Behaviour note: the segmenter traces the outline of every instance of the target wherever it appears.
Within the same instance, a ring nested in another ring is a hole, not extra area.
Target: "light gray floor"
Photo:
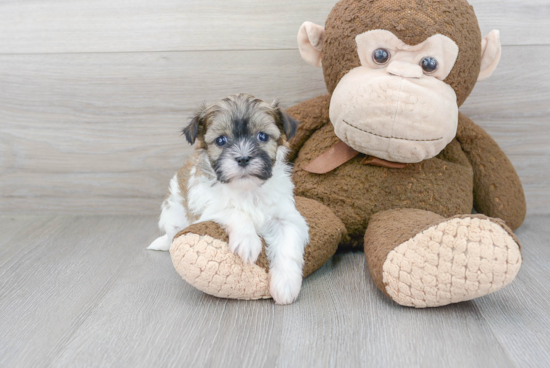
[[[517,233],[523,243],[524,265],[516,281],[504,290],[474,301],[436,309],[418,310],[400,307],[391,302],[376,289],[367,272],[363,253],[340,254],[305,281],[301,296],[295,304],[284,307],[274,305],[272,301],[239,301],[219,299],[203,294],[184,283],[173,269],[168,254],[144,250],[145,246],[158,234],[153,216],[118,217],[0,216],[0,367],[206,367],[308,367],[312,366],[367,367],[549,367],[550,360],[550,217],[530,217]]]

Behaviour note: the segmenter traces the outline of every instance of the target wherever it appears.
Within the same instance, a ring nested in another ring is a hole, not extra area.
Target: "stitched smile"
[[[398,137],[386,136],[378,134],[373,133],[363,129],[357,127],[351,124],[344,120],[342,120],[344,123],[353,128],[371,135],[383,138],[390,139],[404,140],[408,141],[423,142],[427,142],[438,141],[443,139],[443,137],[438,138],[434,139],[410,139]]]

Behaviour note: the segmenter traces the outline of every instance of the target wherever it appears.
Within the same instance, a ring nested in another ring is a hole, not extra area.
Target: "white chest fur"
[[[197,167],[192,168],[187,185],[188,200],[187,207],[191,214],[199,218],[197,222],[212,221],[224,224],[236,212],[247,217],[253,223],[257,233],[262,235],[267,224],[275,218],[284,218],[286,212],[295,208],[293,196],[293,184],[291,180],[291,170],[284,160],[286,153],[286,148],[280,147],[277,155],[277,159],[273,169],[273,176],[262,184],[253,178],[237,180],[224,184],[216,180],[216,176],[209,163],[205,152],[197,161],[201,171],[201,175],[197,175]]]

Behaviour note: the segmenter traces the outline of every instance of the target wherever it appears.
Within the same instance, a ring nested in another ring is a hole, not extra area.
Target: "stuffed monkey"
[[[323,70],[328,93],[290,108],[286,111],[301,123],[295,136],[290,142],[297,207],[310,226],[310,243],[306,249],[304,277],[319,268],[341,247],[363,247],[371,276],[380,290],[398,304],[419,308],[440,306],[476,298],[498,290],[511,282],[519,271],[522,260],[519,242],[512,232],[522,224],[526,213],[525,199],[520,180],[508,158],[488,134],[458,110],[478,81],[488,78],[498,65],[501,53],[498,30],[482,38],[473,8],[464,0],[342,0],[336,4],[323,27],[307,22],[299,29],[298,40],[300,52],[305,61]],[[198,223],[184,230],[175,237],[171,250],[174,266],[187,282],[206,293],[222,297],[246,299],[270,298],[268,265],[264,254],[254,265],[246,265],[227,248],[227,234],[214,223]]]

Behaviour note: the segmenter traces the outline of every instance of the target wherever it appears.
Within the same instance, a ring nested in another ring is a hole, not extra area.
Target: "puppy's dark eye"
[[[373,59],[375,63],[381,65],[385,64],[389,61],[390,57],[390,54],[388,50],[380,48],[381,49],[376,49],[373,53]]]
[[[431,57],[424,57],[421,62],[421,66],[424,71],[424,72],[429,74],[435,72],[438,68],[438,62],[435,58]]]
[[[216,143],[219,147],[223,146],[228,142],[227,137],[223,136],[221,136],[216,139]]]
[[[265,133],[264,132],[260,132],[258,135],[258,140],[260,140],[262,142],[267,142],[269,140],[269,136]]]

